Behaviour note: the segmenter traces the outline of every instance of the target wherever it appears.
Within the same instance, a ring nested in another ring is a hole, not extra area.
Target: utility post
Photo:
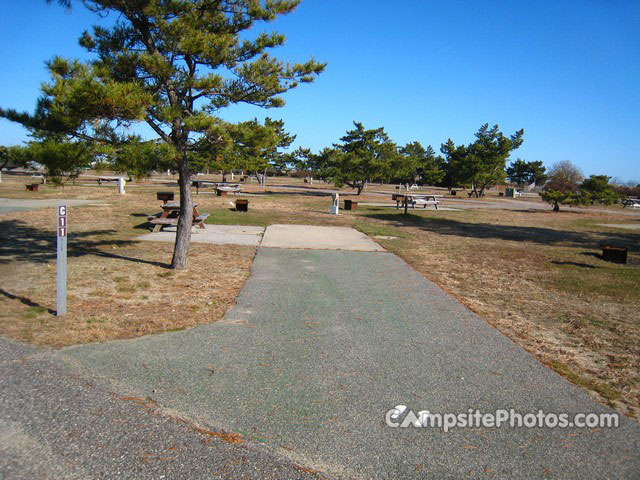
[[[67,205],[58,205],[57,210],[57,305],[56,316],[66,315],[67,299],[67,237],[68,233],[67,212]]]

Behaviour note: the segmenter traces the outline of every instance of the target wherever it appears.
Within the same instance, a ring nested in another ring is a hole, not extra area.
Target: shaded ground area
[[[116,395],[109,384],[79,374],[54,355],[0,339],[0,477],[8,479],[91,479],[114,478],[157,479],[163,478],[205,479],[287,479],[320,478],[299,465],[268,455],[237,438],[185,420],[161,408],[151,400],[134,394]]]
[[[465,413],[471,408],[485,412],[513,408],[522,413],[543,411],[556,413],[611,412],[539,362],[391,253],[260,249],[251,276],[233,310],[220,322],[184,331],[124,341],[64,349],[62,353],[93,373],[116,379],[165,406],[233,432],[313,468],[339,476],[361,478],[636,478],[640,469],[638,424],[623,418],[618,429],[549,429],[485,428],[457,429],[448,433],[432,429],[391,429],[384,424],[385,412],[399,404],[434,413]]]

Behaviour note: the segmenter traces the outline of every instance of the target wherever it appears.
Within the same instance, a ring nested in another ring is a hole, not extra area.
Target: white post
[[[125,194],[125,184],[126,182],[124,178],[118,178],[118,193],[121,194]]]
[[[57,300],[56,316],[66,315],[67,293],[67,233],[68,229],[67,218],[67,209],[66,205],[58,205],[57,212]]]
[[[333,203],[331,207],[330,208],[330,214],[337,215],[339,215],[339,194],[335,192],[332,196]]]
[[[2,183],[2,173],[0,169],[0,183]]]

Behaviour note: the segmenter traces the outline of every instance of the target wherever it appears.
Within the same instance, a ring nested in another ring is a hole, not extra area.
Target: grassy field
[[[248,275],[256,249],[251,247],[193,244],[190,251],[190,267],[189,271],[177,272],[169,269],[173,245],[168,243],[136,242],[134,238],[149,231],[145,216],[160,210],[154,193],[158,188],[131,188],[126,196],[117,195],[113,186],[107,188],[67,186],[63,189],[46,188],[28,198],[90,198],[97,201],[93,205],[69,208],[69,274],[68,316],[55,317],[55,208],[49,208],[0,215],[0,332],[5,336],[43,346],[61,347],[66,345],[118,338],[129,338],[146,334],[179,329],[219,320],[232,305]],[[0,197],[25,197],[23,191],[14,185],[3,183],[0,187]],[[208,205],[203,210],[210,210],[214,206]]]
[[[250,203],[249,213],[234,212],[228,203],[234,199],[215,197],[208,191],[194,196],[201,212],[211,213],[208,223],[259,225],[286,223],[352,226],[373,237],[387,249],[391,250],[554,370],[589,391],[596,398],[635,418],[640,414],[640,272],[639,231],[602,227],[601,223],[637,223],[640,218],[620,215],[619,207],[605,213],[589,209],[568,209],[562,212],[495,209],[413,210],[406,216],[394,208],[366,205],[337,217],[326,214],[331,199],[319,190],[330,187],[316,182],[312,191],[278,188],[272,184],[303,184],[289,179],[280,179],[265,188],[253,184],[245,186]],[[20,183],[0,183],[0,197],[92,199],[92,205],[72,208],[70,215],[69,315],[62,321],[50,313],[55,306],[55,262],[54,211],[49,209],[0,215],[0,289],[0,333],[13,338],[51,347],[116,338],[124,338],[180,328],[220,319],[231,305],[249,273],[255,248],[193,244],[187,273],[168,270],[173,245],[133,240],[148,229],[145,216],[160,209],[154,192],[177,188],[150,184],[128,186],[127,195],[116,195],[114,186],[47,187],[29,195]],[[600,259],[600,243],[620,243],[629,247],[629,264],[620,266]],[[364,192],[362,202],[389,202],[391,198]],[[370,190],[392,192],[393,186],[375,187]],[[445,199],[445,206],[462,207]],[[498,201],[495,196],[481,201]]]

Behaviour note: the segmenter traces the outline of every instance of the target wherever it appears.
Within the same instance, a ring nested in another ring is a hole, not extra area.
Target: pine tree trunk
[[[176,269],[186,269],[187,265],[187,260],[190,243],[193,211],[193,201],[191,193],[190,174],[186,156],[184,152],[179,162],[179,177],[178,181],[180,189],[180,207],[175,244],[171,268]]]

